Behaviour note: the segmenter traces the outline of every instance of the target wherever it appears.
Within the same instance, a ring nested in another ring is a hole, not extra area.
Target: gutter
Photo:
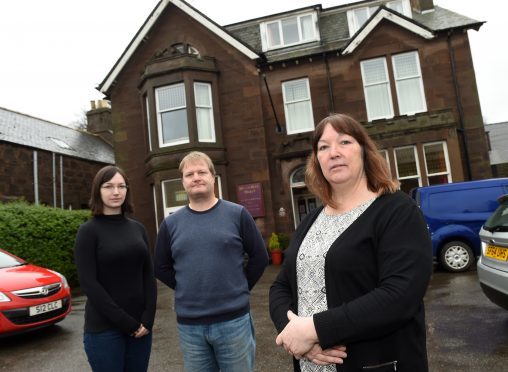
[[[453,34],[453,30],[447,31],[447,42],[451,68],[453,82],[455,93],[456,105],[458,110],[459,116],[459,125],[458,132],[461,133],[461,141],[464,149],[465,161],[466,178],[467,180],[471,180],[471,173],[470,159],[467,142],[467,133],[464,127],[464,115],[459,84],[458,83],[454,50],[451,42],[451,38]]]

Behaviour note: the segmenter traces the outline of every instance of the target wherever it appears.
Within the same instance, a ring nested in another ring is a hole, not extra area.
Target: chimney
[[[107,100],[100,100],[96,101],[91,101],[91,110],[86,113],[87,119],[87,131],[91,133],[95,134],[99,136],[107,143],[113,146],[113,133],[112,126],[111,111],[109,103]]]
[[[411,6],[413,10],[414,11],[418,13],[424,13],[435,10],[434,9],[434,5],[433,0],[411,0]]]

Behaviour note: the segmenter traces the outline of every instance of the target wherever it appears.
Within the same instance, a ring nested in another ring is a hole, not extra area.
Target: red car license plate
[[[32,316],[48,312],[62,308],[62,300],[58,300],[56,301],[40,304],[41,305],[31,306],[29,309],[29,315]]]

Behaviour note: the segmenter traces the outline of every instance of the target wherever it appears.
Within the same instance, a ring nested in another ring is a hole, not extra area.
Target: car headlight
[[[10,302],[11,300],[7,295],[2,292],[0,292],[0,302]]]
[[[67,281],[65,277],[61,274],[55,271],[51,270],[48,271],[50,271],[56,275],[59,276],[65,288],[69,288],[68,282]]]
[[[485,242],[481,241],[481,250],[480,254],[483,255],[485,255],[485,252],[487,244]]]

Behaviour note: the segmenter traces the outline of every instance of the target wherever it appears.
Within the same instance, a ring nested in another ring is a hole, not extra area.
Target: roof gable
[[[97,88],[100,92],[107,95],[109,90],[112,86],[118,75],[127,63],[137,48],[169,4],[173,4],[193,19],[198,22],[213,33],[252,60],[259,58],[257,54],[244,44],[233,36],[226,30],[194,8],[182,0],[161,0],[152,12],[129,44],[126,49],[110,71],[103,81]]]
[[[342,54],[345,55],[352,53],[369,35],[382,20],[387,20],[392,22],[407,30],[427,39],[431,39],[435,37],[434,33],[424,26],[400,14],[382,6],[374,13],[374,14],[358,31],[350,40],[342,50]]]

